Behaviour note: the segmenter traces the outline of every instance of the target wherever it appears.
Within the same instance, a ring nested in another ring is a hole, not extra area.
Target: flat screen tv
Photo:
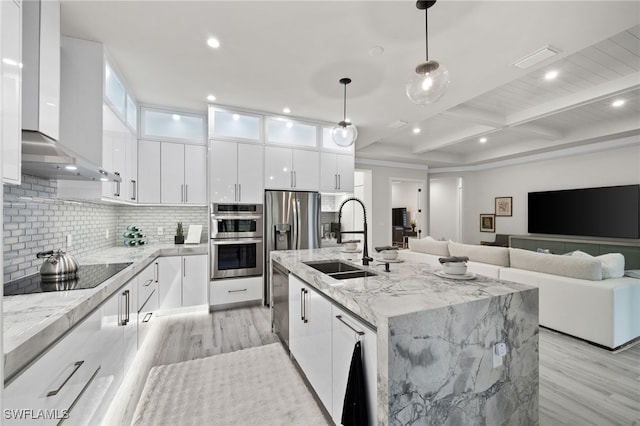
[[[407,208],[392,208],[392,226],[396,226],[407,227]]]
[[[554,234],[617,238],[629,238],[636,239],[640,238],[640,185],[626,185],[618,186],[537,192],[528,192],[528,232],[540,234]]]

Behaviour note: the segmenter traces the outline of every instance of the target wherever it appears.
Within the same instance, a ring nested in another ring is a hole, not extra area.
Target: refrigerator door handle
[[[294,193],[294,197],[292,199],[292,225],[291,223],[292,229],[292,243],[293,247],[290,249],[299,249],[298,235],[299,231],[299,215],[300,213],[298,207],[298,203]]]

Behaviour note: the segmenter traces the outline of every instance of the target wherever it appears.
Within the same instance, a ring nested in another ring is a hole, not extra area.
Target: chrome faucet
[[[342,240],[341,235],[344,234],[363,234],[364,241],[362,262],[364,266],[368,265],[370,261],[373,261],[373,258],[369,257],[368,253],[367,232],[367,221],[366,210],[365,206],[362,201],[355,197],[350,197],[343,201],[339,209],[338,216],[338,220],[339,228],[337,234],[337,243],[341,244]],[[363,212],[364,221],[363,226],[363,230],[359,231],[341,231],[341,222],[342,210],[345,204],[350,201],[354,201],[358,202],[362,206]]]

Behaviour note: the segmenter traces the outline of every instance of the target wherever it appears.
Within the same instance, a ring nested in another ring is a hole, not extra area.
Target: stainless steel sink
[[[360,278],[372,276],[376,276],[377,274],[338,260],[334,260],[330,261],[325,261],[303,262],[307,265],[336,279],[340,280],[356,278]]]

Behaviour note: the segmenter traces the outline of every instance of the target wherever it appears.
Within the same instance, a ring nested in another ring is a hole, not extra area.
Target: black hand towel
[[[361,353],[361,341],[356,342],[350,365],[348,381],[344,400],[341,421],[344,426],[363,426],[368,425],[368,417],[366,391],[366,387],[364,375],[364,371]]]
[[[453,256],[449,257],[443,257],[438,259],[441,264],[445,263],[458,262],[464,262],[469,260],[470,259],[466,256]]]

